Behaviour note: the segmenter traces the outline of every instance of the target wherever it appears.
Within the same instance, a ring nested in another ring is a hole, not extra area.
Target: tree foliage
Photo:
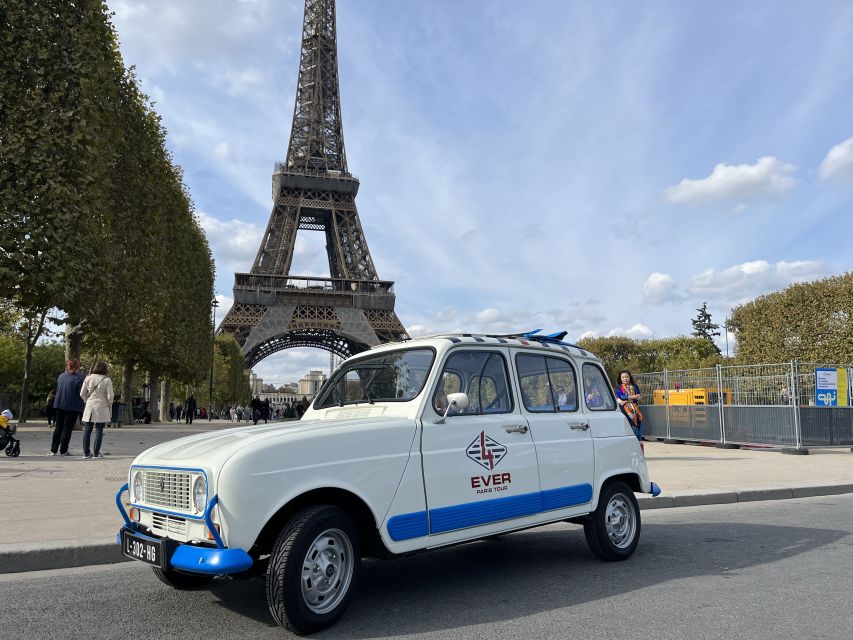
[[[58,375],[64,370],[64,350],[61,344],[45,343],[36,345],[33,350],[31,373],[28,380],[30,402],[39,407],[43,406],[47,393],[55,387]],[[16,398],[21,396],[22,388],[22,379],[20,374],[23,369],[26,349],[23,341],[16,336],[0,335],[0,393],[6,393]],[[17,418],[19,413],[14,410]]]
[[[697,315],[691,322],[693,329],[692,336],[705,339],[711,343],[718,354],[720,353],[719,349],[714,342],[714,337],[720,337],[719,325],[713,322],[711,314],[707,311],[707,300],[700,307],[696,309]]]
[[[729,323],[737,339],[736,354],[738,360],[745,363],[760,363],[785,362],[795,359],[805,362],[836,364],[853,363],[853,271],[842,275],[808,283],[794,284],[780,291],[765,295],[733,309]]]
[[[579,346],[593,353],[601,359],[611,380],[615,382],[619,370],[627,369],[634,373],[652,372],[657,371],[709,367],[720,363],[721,359],[715,345],[704,338],[682,336],[649,340],[634,340],[626,337],[617,336],[611,337],[586,338],[578,342]]]
[[[190,383],[204,378],[211,361],[209,312],[213,291],[213,265],[208,244],[193,212],[193,206],[180,172],[166,148],[166,133],[159,118],[120,57],[117,38],[104,0],[6,0],[0,7],[0,216],[0,295],[36,327],[49,309],[59,309],[71,326],[83,326],[86,350]],[[30,333],[32,346],[40,336]]]

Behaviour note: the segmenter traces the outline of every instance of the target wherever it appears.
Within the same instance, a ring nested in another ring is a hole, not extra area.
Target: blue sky
[[[695,308],[705,301],[719,323],[734,305],[789,284],[850,271],[853,188],[853,4],[846,2],[571,2],[564,0],[339,0],[337,9],[342,107],[349,169],[361,179],[358,211],[380,278],[396,280],[397,314],[413,335],[455,330],[505,332],[541,327],[568,330],[570,340],[592,334],[646,338],[688,334]],[[249,270],[270,213],[272,164],[284,160],[292,116],[302,19],[302,0],[110,0],[126,64],[134,64],[168,131],[168,142],[183,169],[216,260],[220,318],[230,305],[234,271]],[[326,352],[293,348],[269,358],[255,368],[266,381],[285,382],[329,364]],[[293,275],[328,274],[323,238],[316,233],[299,233]]]

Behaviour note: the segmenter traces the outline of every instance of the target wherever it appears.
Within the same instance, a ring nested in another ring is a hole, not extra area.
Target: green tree
[[[720,355],[714,344],[703,338],[681,336],[649,340],[635,340],[620,336],[608,337],[586,338],[578,342],[578,346],[593,353],[601,359],[611,380],[615,382],[618,372],[624,369],[637,373],[679,369],[702,368],[714,366],[720,362]]]
[[[707,301],[702,303],[701,307],[696,309],[697,315],[691,322],[693,329],[692,335],[696,337],[702,338],[710,342],[714,347],[717,353],[720,353],[719,349],[714,342],[714,337],[718,337],[722,334],[718,331],[719,325],[713,322],[711,314],[707,311]]]
[[[729,324],[736,337],[736,354],[738,361],[745,363],[787,362],[793,359],[814,363],[843,364],[853,362],[853,271],[845,274],[807,283],[794,284],[782,290],[762,296],[733,309]]]

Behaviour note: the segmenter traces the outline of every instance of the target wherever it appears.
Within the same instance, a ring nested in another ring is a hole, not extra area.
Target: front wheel
[[[360,568],[360,550],[357,530],[351,518],[340,508],[320,505],[307,508],[297,514],[287,523],[275,544],[270,558],[266,583],[267,600],[271,614],[278,624],[299,635],[312,633],[332,625],[342,616],[354,592]]]
[[[584,524],[584,533],[590,549],[598,556],[606,561],[620,561],[629,558],[634,552],[639,541],[641,523],[639,507],[633,492],[623,481],[612,481],[603,487],[599,498],[598,507]]]

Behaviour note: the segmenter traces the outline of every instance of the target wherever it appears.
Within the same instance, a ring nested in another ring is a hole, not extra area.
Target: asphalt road
[[[781,501],[646,511],[638,553],[628,562],[607,565],[593,558],[586,547],[580,527],[555,525],[425,554],[383,562],[365,561],[359,592],[340,624],[315,637],[335,639],[400,638],[492,639],[496,638],[623,639],[845,639],[853,637],[850,595],[853,591],[853,495]],[[158,581],[146,566],[127,564],[0,576],[0,638],[117,638],[130,636],[148,639],[284,638],[290,635],[275,626],[267,611],[262,581],[218,581],[208,590],[177,593]]]

